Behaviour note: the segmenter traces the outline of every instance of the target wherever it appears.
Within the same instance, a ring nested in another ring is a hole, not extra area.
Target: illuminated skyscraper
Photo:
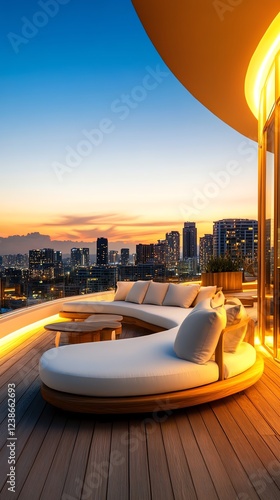
[[[87,267],[90,265],[89,254],[89,248],[72,248],[71,251],[71,268],[74,269],[78,267]]]
[[[166,262],[168,266],[176,266],[178,263],[180,259],[180,233],[177,231],[172,231],[168,233],[166,233],[166,239],[168,248],[167,257],[167,262]]]
[[[182,233],[183,233],[183,260],[186,260],[190,258],[197,257],[197,230],[195,222],[185,222],[184,225]]]
[[[101,238],[97,238],[97,259],[96,261],[97,265],[107,265],[108,263],[108,239],[103,237],[99,237]]]

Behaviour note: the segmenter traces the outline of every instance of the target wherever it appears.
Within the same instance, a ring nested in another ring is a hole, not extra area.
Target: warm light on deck
[[[268,74],[276,55],[280,50],[280,12],[273,21],[264,35],[261,40],[251,59],[247,72],[245,80],[245,94],[247,102],[252,112],[256,118],[258,118],[261,92],[267,78]]]

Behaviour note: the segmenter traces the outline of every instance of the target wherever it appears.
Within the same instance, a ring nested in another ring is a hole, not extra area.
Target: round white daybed
[[[163,331],[136,338],[105,342],[68,345],[52,349],[44,353],[40,361],[41,391],[44,399],[55,406],[68,411],[92,413],[135,413],[174,409],[195,405],[222,398],[243,390],[255,383],[261,377],[263,370],[263,361],[251,344],[245,341],[246,330],[253,328],[253,321],[247,315],[236,324],[227,326],[226,307],[212,307],[208,298],[191,308],[165,307],[149,304],[127,304],[123,301],[92,303],[92,312],[103,314],[105,310],[109,313],[120,313],[132,323],[134,314],[138,323],[142,314],[146,327],[150,317],[153,329],[158,318],[159,326],[168,328]],[[233,340],[235,344],[232,350]]]

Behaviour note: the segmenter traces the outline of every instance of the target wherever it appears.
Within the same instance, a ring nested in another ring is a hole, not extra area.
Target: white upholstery
[[[129,291],[126,296],[125,301],[133,302],[134,303],[141,304],[143,301],[147,292],[150,282],[151,281],[142,281],[141,280],[134,282],[133,285]]]
[[[89,343],[64,346],[52,349],[44,353],[40,361],[40,376],[43,382],[51,388],[65,392],[91,396],[122,396],[156,394],[186,389],[191,387],[204,385],[218,380],[218,367],[214,360],[202,365],[183,360],[177,357],[174,351],[173,346],[178,327],[167,331],[137,338],[120,340],[112,342]]]
[[[164,299],[168,289],[169,285],[168,283],[163,283],[151,282],[148,289],[144,299],[143,302],[144,303],[158,305],[162,305]]]
[[[225,378],[230,378],[239,374],[243,372],[249,368],[255,363],[256,359],[256,351],[254,347],[250,344],[246,342],[242,342],[237,348],[235,353],[224,352],[224,374]]]
[[[92,314],[97,313],[119,314],[125,316],[130,316],[159,326],[163,328],[171,328],[180,325],[186,316],[191,312],[192,308],[187,308],[164,306],[160,306],[149,304],[142,304],[140,305],[124,301],[101,302],[85,301],[73,302],[65,303],[63,307],[63,311],[68,312],[83,312]]]
[[[214,286],[201,286],[199,290],[199,292],[192,305],[195,306],[200,302],[208,298],[212,298],[215,294],[217,288],[215,284]]]
[[[186,286],[182,286],[170,283],[166,294],[163,301],[163,306],[177,306],[185,308],[189,308],[192,304],[197,296],[199,292],[200,286],[199,284],[195,284]]]
[[[229,326],[234,324],[236,327],[233,332],[228,331],[224,336],[224,352],[235,353],[241,343],[244,339],[246,332],[246,327],[242,327],[238,328],[238,324],[241,320],[246,318],[247,314],[246,310],[244,306],[240,301],[236,303],[231,301],[232,302],[228,303],[226,301],[225,308],[227,316],[227,325]]]
[[[129,282],[124,281],[121,281],[117,282],[117,289],[114,298],[114,300],[125,300],[126,297],[128,293],[132,287],[134,283],[134,282],[127,281]]]
[[[178,357],[195,363],[202,364],[208,362],[215,351],[221,332],[226,327],[226,313],[223,307],[212,308],[210,304],[211,299],[205,299],[205,301],[200,302],[183,321],[180,326],[174,343],[174,350]]]

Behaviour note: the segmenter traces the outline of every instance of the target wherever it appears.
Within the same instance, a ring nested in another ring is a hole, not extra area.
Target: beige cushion
[[[168,283],[164,283],[150,282],[147,292],[144,299],[143,303],[147,304],[162,305],[163,301],[168,289],[169,284]]]
[[[215,294],[217,290],[216,284],[215,286],[201,286],[199,290],[199,292],[192,305],[195,306],[200,302],[203,301],[208,298],[212,298]]]
[[[139,281],[134,282],[125,299],[125,301],[141,304],[143,301],[147,291],[150,284],[150,281],[143,281],[139,280]]]
[[[211,299],[211,307],[214,307],[212,308],[223,306],[225,303],[225,297],[222,291],[218,291]]]
[[[114,296],[114,301],[122,301],[126,299],[127,294],[133,286],[134,282],[126,281],[118,281],[117,284],[117,288],[116,292]]]
[[[225,304],[238,305],[242,305],[242,304],[241,300],[237,297],[231,297],[227,296],[225,302]]]
[[[238,348],[244,339],[245,335],[246,335],[247,325],[241,327],[237,327],[239,322],[244,319],[248,317],[246,310],[244,306],[239,299],[229,300],[230,304],[226,299],[225,307],[227,319],[227,326],[236,325],[236,329],[225,333],[224,338],[224,352],[235,353]]]
[[[169,284],[167,292],[163,301],[163,306],[174,306],[183,307],[187,308],[190,307],[198,293],[201,286],[197,284],[186,286],[182,286],[173,284]]]
[[[238,305],[225,304],[225,306],[227,317],[227,326],[231,326],[240,322],[241,318],[241,307],[242,306]]]
[[[217,345],[220,335],[226,324],[226,312],[224,306],[213,309],[210,304],[210,300],[206,299],[205,304],[201,307],[195,307],[182,323],[180,326],[174,342],[174,350],[177,356],[186,360],[201,364],[207,363],[211,358]]]

